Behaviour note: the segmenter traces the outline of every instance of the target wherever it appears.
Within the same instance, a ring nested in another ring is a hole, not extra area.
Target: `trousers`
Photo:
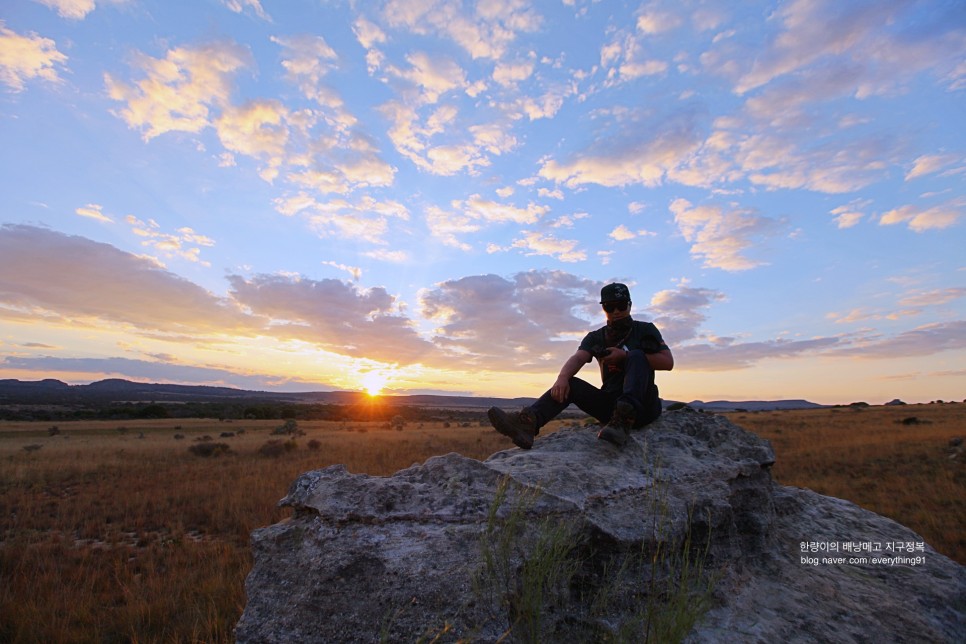
[[[626,401],[635,408],[635,429],[655,421],[661,415],[661,403],[655,384],[655,373],[642,350],[627,351],[621,391],[601,389],[575,376],[570,378],[570,390],[568,398],[562,402],[555,400],[548,389],[529,409],[536,421],[537,427],[541,427],[554,418],[572,404],[604,424],[610,421],[614,408],[619,401]]]

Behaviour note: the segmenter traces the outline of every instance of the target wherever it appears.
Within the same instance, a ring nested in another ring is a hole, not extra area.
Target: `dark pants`
[[[568,399],[561,403],[554,399],[548,389],[530,408],[536,419],[538,427],[543,426],[572,404],[604,424],[610,420],[616,403],[622,400],[630,403],[636,409],[634,428],[643,426],[657,419],[661,413],[661,403],[654,385],[654,371],[642,350],[632,350],[627,353],[622,392],[615,392],[602,390],[576,377],[570,378],[570,391]]]

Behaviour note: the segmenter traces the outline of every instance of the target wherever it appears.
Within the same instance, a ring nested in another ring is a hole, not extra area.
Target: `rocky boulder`
[[[719,417],[686,410],[668,412],[620,450],[595,438],[595,428],[570,427],[536,440],[533,450],[508,449],[482,462],[449,453],[384,478],[350,473],[340,465],[303,474],[280,503],[294,510],[291,519],[253,532],[254,566],[246,582],[248,603],[235,631],[239,642],[626,641],[765,642],[961,641],[966,630],[966,569],[930,548],[919,535],[894,522],[841,500],[773,483],[769,470],[775,458],[769,443]]]

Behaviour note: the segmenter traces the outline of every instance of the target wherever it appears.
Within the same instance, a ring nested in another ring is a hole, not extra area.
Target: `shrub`
[[[52,427],[48,428],[48,432],[49,436],[53,436],[57,435],[61,433],[58,427],[59,426],[50,426]]]
[[[914,425],[924,424],[928,424],[930,421],[918,418],[919,417],[907,417],[897,422],[903,425],[909,426]]]
[[[305,433],[299,430],[297,421],[293,419],[287,419],[283,424],[272,431],[272,435],[301,435]]]
[[[321,447],[321,442],[316,439],[311,439],[308,444],[308,449],[315,451],[318,451]]]
[[[204,442],[189,446],[188,450],[192,454],[206,458],[226,454],[230,451],[229,445],[225,443]]]
[[[297,449],[297,445],[296,441],[292,439],[285,441],[278,439],[267,441],[258,449],[258,454],[262,456],[276,458],[287,452]]]

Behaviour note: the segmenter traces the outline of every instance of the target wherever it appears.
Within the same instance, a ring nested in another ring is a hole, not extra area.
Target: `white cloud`
[[[35,78],[51,82],[60,82],[60,77],[56,68],[67,63],[68,57],[59,51],[54,40],[41,37],[33,33],[23,36],[7,28],[0,19],[0,80],[15,92],[21,92],[25,87],[26,82]]]
[[[432,344],[420,338],[412,321],[399,313],[399,302],[382,287],[363,289],[332,279],[314,280],[282,275],[258,275],[248,279],[235,275],[228,277],[233,299],[256,315],[275,320],[265,331],[277,337],[301,339],[333,352],[345,355],[364,355],[369,359],[391,363],[411,363],[431,360],[435,349]]]
[[[900,333],[894,336],[885,337],[877,335],[867,339],[860,339],[835,351],[835,355],[881,359],[893,359],[899,357],[922,357],[946,351],[954,351],[966,349],[966,321],[954,320],[956,321],[928,323]]]
[[[653,187],[661,184],[667,172],[685,161],[700,146],[700,135],[694,114],[683,110],[644,124],[633,119],[621,124],[619,133],[599,142],[593,151],[584,152],[570,162],[559,162],[553,159],[545,160],[539,171],[539,176],[573,188],[585,183],[594,183],[609,187],[615,187],[636,184]]]
[[[530,121],[547,118],[553,118],[563,106],[566,99],[577,91],[574,85],[569,83],[551,86],[538,96],[524,95],[518,101],[517,109],[523,112]]]
[[[454,201],[453,206],[462,210],[470,217],[492,223],[500,223],[511,222],[519,224],[534,224],[544,215],[550,211],[549,207],[538,205],[531,203],[525,208],[500,203],[486,199],[475,193],[464,201]]]
[[[464,11],[463,3],[456,0],[390,0],[383,8],[382,16],[391,27],[407,30],[418,35],[433,34],[451,39],[474,58],[501,59],[518,34],[535,31],[541,25],[541,18],[526,0],[489,0],[475,4],[475,14]]]
[[[246,50],[234,43],[214,43],[191,48],[170,49],[163,60],[140,54],[136,59],[136,65],[146,77],[132,84],[127,84],[106,73],[104,77],[109,98],[126,104],[116,114],[132,128],[142,130],[145,141],[170,131],[198,132],[210,125],[210,112],[213,107],[221,108],[228,104],[232,89],[231,77],[238,71],[251,63],[251,57]]]
[[[676,363],[686,364],[691,371],[726,371],[749,368],[762,360],[828,354],[842,342],[837,338],[817,338],[801,340],[790,340],[782,338],[760,341],[736,342],[729,338],[724,341],[715,343],[693,344],[673,349]]]
[[[179,257],[191,262],[196,262],[206,266],[210,266],[209,262],[200,259],[200,246],[212,247],[215,242],[206,236],[196,233],[191,227],[183,227],[177,230],[177,234],[165,233],[160,230],[160,225],[152,219],[144,222],[129,214],[125,219],[134,234],[144,239],[141,245],[151,248],[167,257]]]
[[[364,252],[363,255],[377,260],[392,263],[404,263],[410,261],[410,254],[406,251],[398,250],[394,251],[385,249],[378,249]]]
[[[940,9],[931,16],[933,23],[924,28],[915,3],[882,3],[871,0],[843,3],[832,0],[797,0],[784,4],[774,16],[781,24],[781,30],[760,54],[747,58],[754,61],[750,69],[740,71],[735,90],[742,95],[782,77],[794,75],[806,67],[824,65],[826,74],[835,74],[838,66],[858,66],[862,76],[853,87],[858,98],[895,91],[896,86],[920,71],[929,70],[953,86],[963,77],[956,71],[966,47],[966,41],[961,30],[955,28],[956,9],[950,5],[945,16]]]
[[[655,35],[670,31],[680,26],[684,22],[679,14],[659,9],[652,5],[652,6],[645,8],[638,17],[636,24],[638,31],[648,35]]]
[[[458,235],[464,235],[477,232],[482,228],[481,224],[475,219],[463,214],[456,214],[434,206],[427,208],[425,214],[425,222],[430,231],[431,235],[447,245],[466,251],[472,249],[469,245],[459,240]]]
[[[82,20],[91,12],[95,9],[95,0],[34,0],[34,1],[56,10],[61,17],[74,20]]]
[[[757,242],[774,234],[780,226],[779,222],[756,214],[751,210],[736,208],[726,209],[719,206],[694,206],[685,199],[677,199],[670,205],[670,209],[685,240],[691,243],[691,254],[704,259],[703,266],[730,271],[741,271],[757,267],[762,263],[743,255],[746,251],[755,246]]]
[[[409,81],[421,89],[421,103],[436,103],[442,94],[467,87],[466,75],[463,69],[453,60],[439,56],[431,56],[424,52],[415,52],[405,56],[410,65],[409,69],[388,68],[395,75]]]
[[[373,244],[385,245],[391,222],[409,220],[408,208],[396,200],[379,200],[367,195],[352,201],[342,198],[332,198],[320,201],[302,191],[294,196],[276,199],[275,204],[276,210],[286,216],[303,215],[315,233],[321,237],[330,237],[363,241]]]
[[[376,44],[383,44],[387,42],[386,34],[375,24],[364,17],[360,16],[356,20],[353,26],[353,31],[357,39],[362,47],[368,50],[373,48]]]
[[[244,13],[250,10],[253,13],[258,17],[263,20],[271,22],[271,17],[265,11],[261,4],[260,0],[222,0],[222,2],[227,8],[235,13]]]
[[[120,324],[130,325],[134,330],[198,336],[222,334],[251,335],[261,322],[241,315],[229,302],[216,297],[198,286],[159,267],[154,261],[124,252],[110,245],[31,226],[5,225],[0,228],[0,305],[0,316],[69,325],[101,325],[107,328]]]
[[[353,280],[358,282],[362,274],[362,269],[358,267],[346,265],[344,264],[332,261],[322,261],[321,264],[335,268],[348,273],[352,276]]]
[[[583,317],[588,310],[599,311],[597,300],[601,283],[560,271],[541,270],[522,273],[506,278],[495,275],[476,275],[445,281],[423,291],[420,296],[420,314],[437,325],[434,343],[455,354],[467,368],[506,370],[511,366],[515,372],[542,372],[559,366],[563,359],[574,351],[579,340],[573,339],[590,330],[592,324]]]
[[[705,310],[717,302],[725,301],[726,297],[722,292],[712,289],[691,287],[681,283],[675,290],[666,289],[655,293],[649,303],[648,308],[652,315],[654,321],[661,331],[665,341],[673,345],[699,337],[700,326],[708,319]]]
[[[336,53],[321,36],[302,35],[293,37],[272,37],[271,41],[282,46],[284,58],[281,63],[286,72],[286,77],[298,86],[303,95],[329,108],[340,109],[343,104],[342,100],[334,90],[324,85],[322,81],[338,64],[338,57]]]
[[[473,136],[475,145],[486,150],[493,155],[501,155],[514,149],[518,144],[517,139],[511,134],[500,124],[492,123],[481,125],[472,126],[468,129]]]
[[[269,182],[278,175],[278,168],[283,164],[286,146],[289,139],[289,131],[286,124],[287,110],[278,100],[258,100],[237,107],[231,106],[225,108],[220,117],[215,120],[214,125],[223,146],[230,151],[261,159],[266,163],[261,176]]]
[[[520,82],[528,79],[533,74],[534,68],[533,60],[516,63],[499,63],[494,67],[493,76],[493,80],[498,84],[506,87],[515,85]]]
[[[838,207],[830,211],[835,217],[835,221],[839,229],[845,229],[850,228],[861,222],[865,215],[860,209],[853,205]]]
[[[936,289],[928,291],[920,291],[908,294],[899,300],[899,304],[903,306],[919,307],[932,306],[939,306],[947,304],[959,299],[966,297],[966,288],[962,287],[949,287],[951,288]]]
[[[87,204],[86,206],[80,207],[75,210],[75,214],[85,217],[97,220],[106,223],[114,223],[114,220],[109,216],[104,214],[102,206],[98,204]]]
[[[926,175],[935,173],[947,166],[954,163],[959,159],[955,155],[947,154],[941,155],[923,155],[915,159],[913,166],[905,176],[906,181]]]
[[[620,224],[608,235],[613,239],[617,241],[624,241],[636,238],[639,234],[627,228],[624,224]]]
[[[882,214],[879,221],[880,225],[892,225],[905,223],[910,230],[919,233],[931,230],[941,230],[955,225],[963,214],[963,205],[947,204],[926,208],[912,205],[908,205],[893,209]]]
[[[522,231],[524,237],[514,240],[511,247],[525,250],[527,256],[551,256],[562,262],[571,263],[587,260],[586,253],[582,250],[578,250],[579,241],[559,239],[552,235],[531,231]]]

